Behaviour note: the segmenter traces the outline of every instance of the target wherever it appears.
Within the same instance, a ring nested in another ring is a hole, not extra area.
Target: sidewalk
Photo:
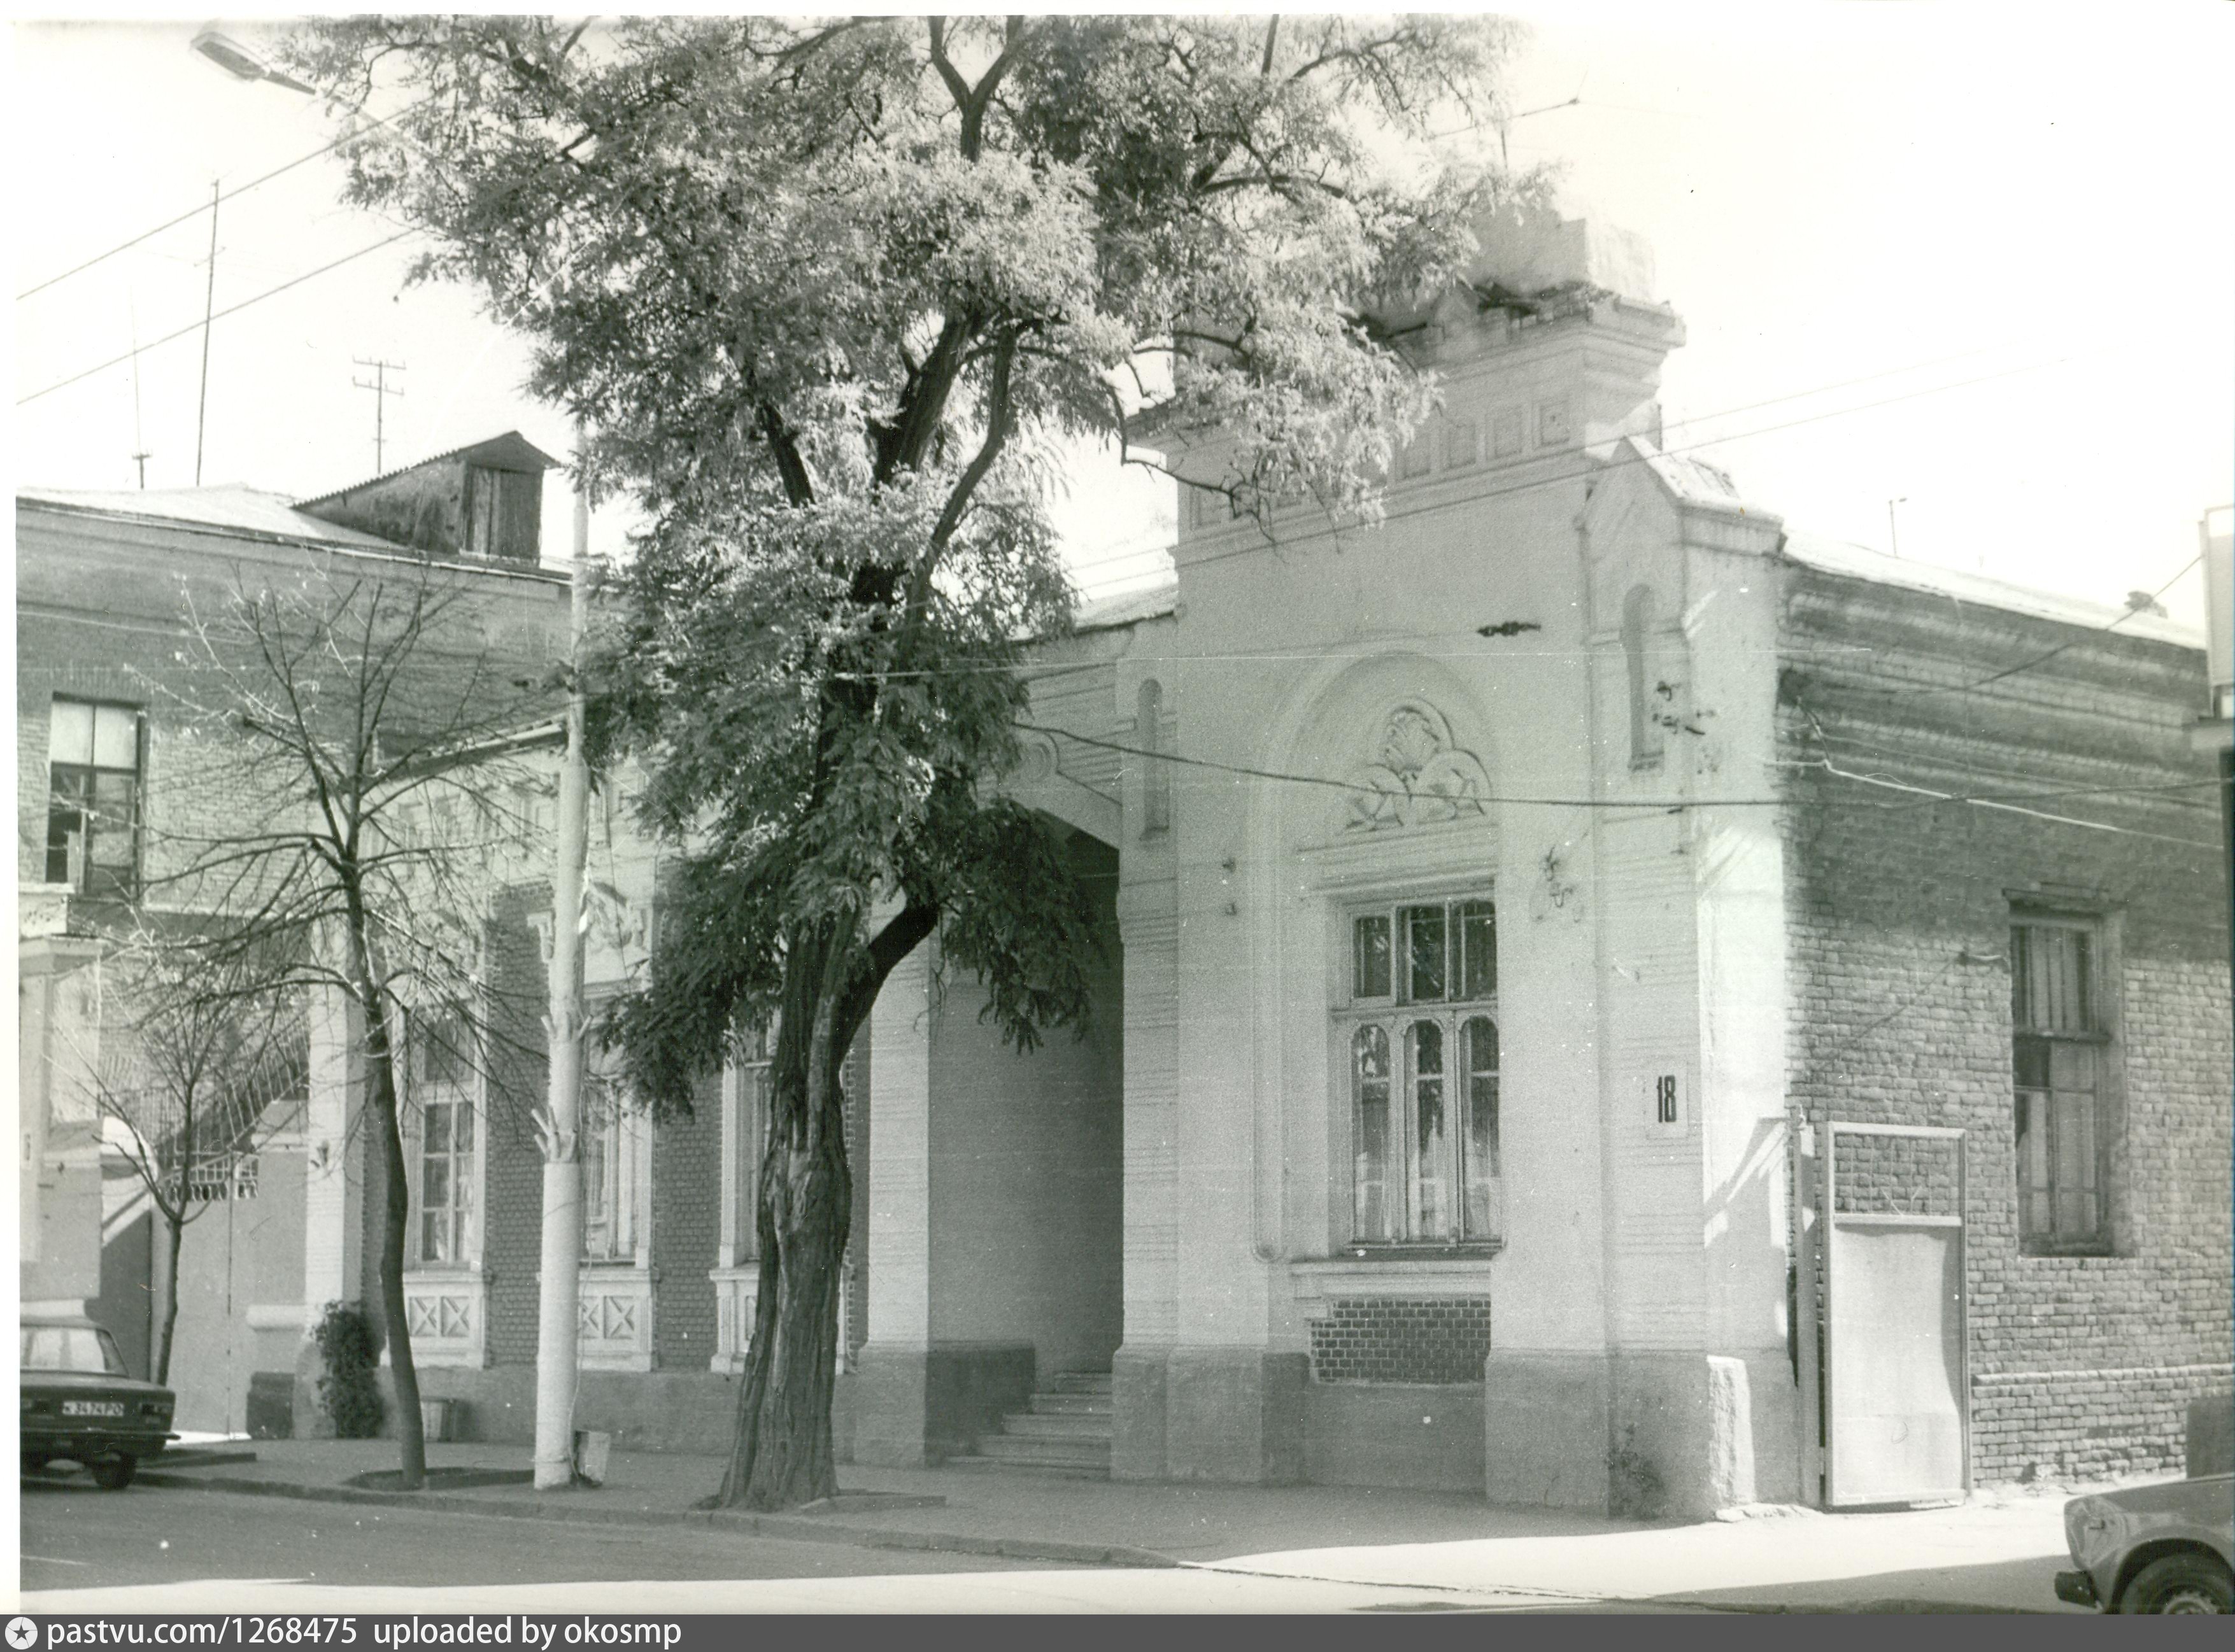
[[[2058,1609],[2048,1578],[2062,1561],[2061,1492],[1997,1494],[1950,1509],[1863,1516],[1766,1511],[1760,1518],[1688,1524],[1635,1523],[1548,1510],[1498,1507],[1464,1495],[1335,1487],[1248,1487],[1116,1483],[955,1469],[892,1470],[841,1465],[841,1499],[823,1508],[770,1516],[694,1509],[719,1483],[722,1462],[710,1456],[613,1452],[604,1485],[538,1493],[528,1481],[528,1447],[444,1444],[429,1447],[430,1489],[411,1495],[349,1485],[359,1475],[395,1467],[394,1441],[256,1441],[255,1459],[149,1465],[145,1482],[237,1493],[365,1503],[488,1517],[643,1524],[691,1524],[823,1542],[996,1556],[1086,1566],[1206,1567],[1227,1573],[1448,1590],[1461,1597],[1682,1601],[1735,1609]]]

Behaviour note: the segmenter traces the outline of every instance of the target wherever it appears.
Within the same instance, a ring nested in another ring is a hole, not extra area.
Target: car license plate
[[[121,1419],[124,1414],[125,1408],[122,1401],[91,1400],[67,1400],[62,1403],[62,1413],[64,1417]]]

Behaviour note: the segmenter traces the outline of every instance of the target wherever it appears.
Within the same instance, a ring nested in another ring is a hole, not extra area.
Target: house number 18
[[[1677,1079],[1673,1073],[1659,1076],[1655,1083],[1655,1123],[1665,1125],[1671,1125],[1679,1123]]]

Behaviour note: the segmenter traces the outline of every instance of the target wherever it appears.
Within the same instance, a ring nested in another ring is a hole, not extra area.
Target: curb
[[[1099,1566],[1176,1570],[1182,1563],[1156,1551],[1124,1547],[938,1531],[870,1527],[809,1517],[722,1511],[634,1510],[559,1504],[514,1506],[460,1493],[383,1491],[238,1477],[208,1478],[152,1471],[139,1474],[141,1485],[239,1495],[414,1509],[495,1518],[600,1525],[698,1526],[786,1539],[834,1543],[859,1547],[969,1554]]]

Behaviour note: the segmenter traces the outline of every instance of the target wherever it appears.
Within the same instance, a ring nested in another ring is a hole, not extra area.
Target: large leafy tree
[[[1373,318],[1439,289],[1471,249],[1467,226],[1504,180],[1432,163],[1430,137],[1490,117],[1512,28],[1485,18],[1181,20],[1158,17],[790,21],[750,16],[571,26],[530,19],[358,19],[317,25],[293,39],[292,62],[348,108],[399,107],[351,149],[353,197],[432,232],[429,271],[470,280],[537,345],[534,387],[590,421],[600,479],[632,490],[646,516],[598,684],[604,731],[644,765],[643,818],[678,848],[681,876],[649,983],[617,1020],[632,1074],[655,1107],[679,1107],[743,1022],[774,1015],[773,1111],[759,1183],[760,1293],[724,1501],[774,1508],[829,1494],[836,1285],[851,1193],[841,1124],[840,1064],[890,969],[937,928],[947,957],[986,979],[993,1018],[1019,1047],[1086,1013],[1090,910],[1048,836],[986,783],[1014,759],[1022,639],[1059,631],[1070,601],[1047,513],[1055,441],[1096,435],[1124,444],[1148,386],[1168,429],[1220,431],[1215,469],[1194,475],[1252,511],[1301,495],[1339,514],[1368,513],[1386,456],[1433,397]]]

